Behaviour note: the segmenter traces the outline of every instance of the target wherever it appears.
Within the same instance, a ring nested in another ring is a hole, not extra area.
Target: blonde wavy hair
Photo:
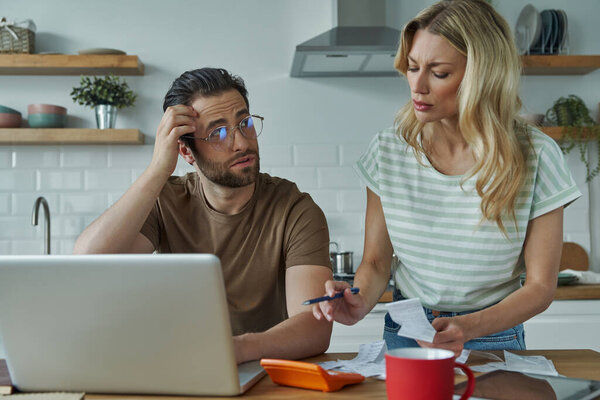
[[[516,228],[515,204],[526,173],[527,149],[518,137],[528,137],[527,126],[517,115],[522,105],[519,95],[521,63],[508,23],[484,0],[443,0],[425,9],[404,27],[399,48],[394,63],[396,69],[406,76],[408,65],[408,57],[416,31],[422,29],[443,37],[467,59],[465,73],[457,94],[458,102],[458,129],[472,150],[476,163],[466,174],[461,184],[478,173],[475,187],[481,199],[482,218],[495,222],[503,233],[507,235],[502,217],[508,215],[514,222]],[[418,137],[424,125],[417,120],[412,103],[410,100],[396,115],[397,134],[402,136],[412,148],[420,163],[425,152]]]

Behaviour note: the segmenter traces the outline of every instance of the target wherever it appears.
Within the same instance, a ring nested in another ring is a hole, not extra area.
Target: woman
[[[392,255],[396,254],[400,263],[393,275],[395,283],[394,300],[418,298],[437,333],[431,344],[398,336],[399,326],[386,314],[384,335],[388,348],[417,346],[446,348],[458,354],[463,349],[525,349],[523,322],[546,309],[552,301],[556,285],[562,242],[563,207],[581,196],[554,140],[516,117],[522,103],[519,98],[520,62],[508,24],[490,5],[481,0],[440,1],[424,10],[405,26],[394,66],[408,79],[412,99],[398,113],[394,127],[379,132],[356,165],[356,170],[367,186],[367,201],[364,254],[354,280],[361,293],[352,296],[346,282],[327,281],[325,291],[330,296],[344,289],[343,299],[313,305],[314,316],[351,325],[362,319],[376,304],[389,282]],[[521,288],[519,276],[524,270],[528,275],[525,283]]]

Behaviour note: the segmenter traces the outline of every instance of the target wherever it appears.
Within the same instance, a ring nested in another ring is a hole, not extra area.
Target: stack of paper
[[[374,378],[385,380],[385,354],[387,350],[384,340],[374,342],[360,345],[358,354],[354,359],[348,360],[343,360],[331,361],[319,363],[324,369],[337,369],[346,372],[358,373],[366,377],[376,377]]]

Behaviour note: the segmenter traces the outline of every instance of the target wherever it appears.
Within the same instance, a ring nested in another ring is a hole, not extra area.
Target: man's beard
[[[249,150],[223,163],[203,159],[197,154],[193,155],[200,170],[207,179],[216,184],[227,187],[234,188],[242,187],[255,183],[259,175],[260,165],[258,152],[254,150]],[[230,171],[229,167],[234,161],[251,154],[255,155],[255,160],[254,165],[241,169],[237,174]]]

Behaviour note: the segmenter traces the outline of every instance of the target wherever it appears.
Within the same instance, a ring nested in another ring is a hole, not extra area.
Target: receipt
[[[494,362],[482,365],[472,366],[471,369],[478,372],[490,372],[496,370],[505,370],[518,372],[557,376],[558,374],[552,361],[543,356],[522,356],[506,351],[504,351],[505,362]]]
[[[358,354],[354,359],[350,360],[355,363],[366,363],[373,362],[377,363],[383,361],[387,350],[387,347],[384,340],[363,344],[360,344]]]
[[[384,340],[359,345],[359,351],[356,357],[350,360],[345,360],[329,361],[318,364],[325,369],[337,369],[341,371],[358,373],[366,377],[374,377],[378,379],[385,379],[385,355],[387,348]]]
[[[429,322],[425,314],[419,299],[414,298],[390,303],[386,305],[391,318],[401,326],[398,335],[417,340],[432,342],[436,331]]]
[[[336,369],[340,371],[358,373],[366,377],[373,377],[380,380],[386,380],[386,374],[385,355],[387,351],[387,347],[384,340],[359,345],[359,351],[356,357],[350,360],[343,360],[329,361],[318,363],[322,368],[330,370]],[[469,350],[463,350],[459,362],[466,362],[470,352]]]
[[[557,376],[558,374],[552,361],[543,356],[522,356],[511,353],[507,351],[504,351],[504,356],[507,370],[529,373],[533,373]]]

